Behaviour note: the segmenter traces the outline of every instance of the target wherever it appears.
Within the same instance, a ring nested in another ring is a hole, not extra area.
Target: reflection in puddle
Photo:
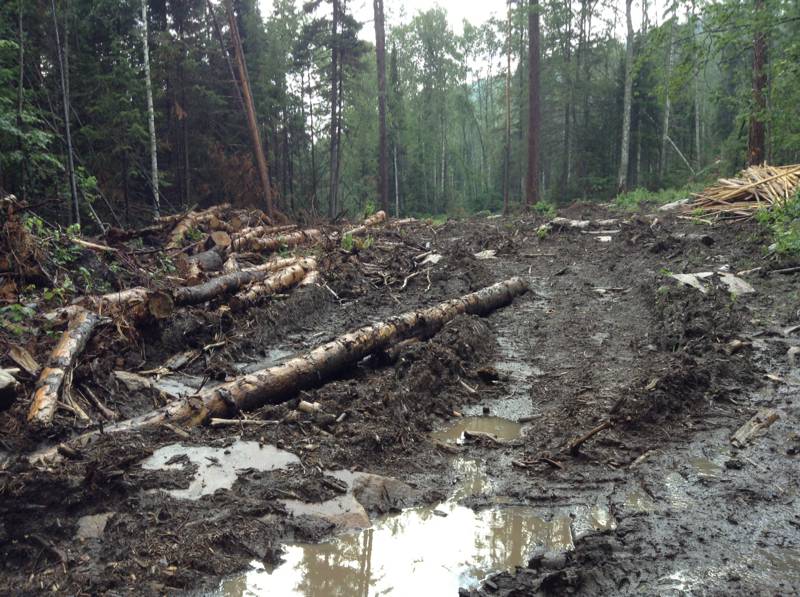
[[[699,478],[718,478],[721,474],[723,469],[722,466],[711,460],[706,458],[694,458],[689,460],[689,464],[695,471]]]
[[[485,510],[479,513],[450,501],[433,508],[413,508],[398,515],[379,520],[368,530],[336,536],[330,543],[290,545],[286,547],[283,563],[271,572],[258,563],[250,572],[222,581],[219,593],[227,597],[246,595],[314,596],[387,595],[456,595],[460,586],[474,586],[491,572],[526,564],[533,547],[543,545],[547,550],[560,551],[573,549],[569,517],[547,522],[532,515],[531,508],[515,507]]]
[[[691,505],[692,501],[688,494],[687,490],[689,485],[686,479],[677,472],[672,472],[667,475],[664,480],[667,497],[672,506],[677,509],[686,509]]]
[[[522,424],[498,416],[473,416],[460,418],[455,420],[445,428],[431,434],[432,440],[447,443],[463,443],[465,431],[482,433],[486,433],[493,436],[499,440],[511,440],[520,438],[522,433]]]
[[[266,355],[252,362],[247,362],[237,363],[234,365],[239,372],[243,374],[248,374],[253,372],[280,364],[296,353],[295,351],[278,348],[274,348],[267,351]]]
[[[624,504],[626,509],[636,512],[652,512],[655,508],[655,504],[651,498],[641,489],[637,489],[627,494]]]
[[[406,509],[397,515],[380,518],[369,529],[340,534],[323,544],[296,544],[285,546],[284,562],[270,571],[256,561],[248,572],[222,581],[218,594],[227,597],[246,595],[305,595],[309,596],[392,595],[455,595],[462,586],[475,586],[491,572],[525,565],[535,547],[542,546],[549,551],[574,550],[571,518],[564,516],[547,521],[535,514],[532,508],[519,506],[497,507],[476,512],[457,503],[466,497],[491,492],[492,486],[480,463],[456,457],[453,464],[458,486],[448,501],[430,506]]]
[[[205,495],[213,494],[217,489],[228,489],[232,487],[240,470],[251,469],[266,471],[284,468],[291,464],[300,462],[296,455],[273,446],[251,441],[236,440],[230,446],[222,447],[200,446],[185,446],[181,444],[173,444],[162,447],[142,462],[142,468],[150,470],[166,470],[183,468],[188,462],[197,466],[197,471],[188,488],[164,490],[174,498],[197,499]]]

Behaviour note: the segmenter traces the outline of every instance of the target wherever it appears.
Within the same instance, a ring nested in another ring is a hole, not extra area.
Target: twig
[[[567,451],[573,455],[577,454],[581,446],[595,435],[606,429],[610,428],[612,424],[611,420],[607,420],[580,437],[576,439],[567,446]]]

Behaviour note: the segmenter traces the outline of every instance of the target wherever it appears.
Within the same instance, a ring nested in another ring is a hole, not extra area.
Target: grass
[[[800,256],[800,190],[798,190],[794,197],[782,204],[774,205],[769,209],[763,209],[756,213],[756,220],[767,228],[772,236],[774,252],[780,255],[795,256]]]
[[[615,207],[630,211],[635,211],[643,204],[647,204],[662,205],[683,199],[688,197],[693,193],[702,189],[704,185],[700,184],[693,184],[679,188],[663,189],[656,191],[650,191],[643,188],[639,188],[617,196],[614,201]]]

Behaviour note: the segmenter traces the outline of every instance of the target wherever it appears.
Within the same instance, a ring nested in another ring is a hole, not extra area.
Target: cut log
[[[232,242],[231,250],[236,251],[248,250],[255,252],[274,252],[279,250],[284,247],[288,248],[320,240],[322,236],[320,230],[314,229],[307,229],[275,236],[238,238]]]
[[[293,287],[305,279],[307,275],[316,271],[316,261],[310,258],[300,260],[296,263],[285,268],[270,276],[261,282],[254,284],[230,299],[229,304],[233,310],[240,311],[257,303],[265,297]]]
[[[190,286],[200,282],[202,272],[211,272],[220,271],[223,266],[223,257],[218,248],[213,248],[193,255],[189,255],[181,254],[176,257],[175,263],[181,276]]]
[[[779,419],[778,413],[771,409],[765,408],[760,410],[734,433],[730,440],[734,447],[743,448],[756,437],[761,434],[775,422]]]
[[[240,271],[240,266],[239,266],[237,257],[235,254],[231,254],[226,260],[223,264],[222,269],[223,273],[227,274],[235,272]]]
[[[319,279],[319,270],[308,271],[304,277],[297,285],[300,288],[315,284],[317,284]]]
[[[298,391],[315,386],[347,366],[357,362],[373,352],[384,349],[394,342],[414,336],[428,336],[437,332],[444,324],[463,313],[483,315],[511,303],[514,298],[528,291],[528,284],[522,278],[512,278],[462,297],[446,301],[432,307],[399,315],[388,320],[363,327],[276,366],[251,373],[190,398],[174,402],[148,414],[105,428],[105,432],[121,431],[168,422],[186,424],[199,424],[212,417],[225,418],[236,412],[253,410],[269,403],[277,403],[288,399]]]
[[[271,272],[282,269],[296,263],[297,258],[282,258],[269,261],[261,265],[228,274],[224,274],[199,285],[183,287],[176,289],[173,294],[175,304],[183,306],[202,303],[222,295],[232,293],[249,284],[263,280],[269,276]]]
[[[66,330],[51,354],[47,366],[43,369],[37,382],[28,416],[29,423],[42,427],[49,426],[52,422],[57,406],[59,393],[68,369],[73,366],[78,356],[86,345],[100,319],[99,315],[84,309],[79,309],[71,319]]]
[[[247,246],[250,241],[260,237],[286,233],[297,229],[297,225],[283,225],[281,226],[258,226],[243,229],[232,236],[232,243],[235,243],[234,249],[237,250],[239,246]]]
[[[366,234],[369,228],[386,221],[387,217],[386,213],[382,210],[365,219],[363,224],[344,233],[345,235],[356,236]]]
[[[170,235],[169,240],[165,249],[173,249],[180,248],[182,242],[189,230],[197,228],[213,219],[219,220],[218,216],[224,211],[230,208],[230,205],[226,203],[212,207],[200,212],[191,212],[179,221]]]

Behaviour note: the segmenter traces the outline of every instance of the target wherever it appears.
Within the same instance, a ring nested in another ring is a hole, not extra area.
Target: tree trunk
[[[256,252],[274,252],[279,250],[283,247],[291,247],[310,242],[319,240],[322,236],[320,231],[316,229],[307,229],[278,236],[262,237],[251,237],[235,239],[231,246],[233,251],[248,250]]]
[[[633,50],[634,36],[631,12],[632,0],[626,0],[626,20],[627,28],[625,70],[624,95],[622,134],[619,175],[618,173],[617,189],[618,193],[624,193],[627,189],[630,148],[632,94],[633,64]]]
[[[751,109],[748,140],[748,165],[762,165],[765,160],[765,129],[764,116],[767,108],[765,90],[767,82],[767,38],[764,30],[765,0],[755,0],[755,28],[753,52],[753,67],[752,86],[753,108]]]
[[[399,178],[397,156],[397,147],[396,142],[393,147],[393,155],[394,177],[395,205],[395,217],[399,219],[400,211],[399,186]]]
[[[674,39],[675,19],[674,11],[670,19],[670,27],[666,60],[665,79],[665,100],[662,124],[662,132],[661,147],[659,167],[659,181],[663,184],[667,166],[667,151],[668,147],[671,104],[670,88],[671,84],[672,68],[672,59]]]
[[[51,9],[54,25],[55,41],[57,49],[57,58],[59,67],[65,135],[65,139],[67,147],[67,166],[70,191],[72,203],[72,221],[80,226],[80,212],[75,174],[70,123],[70,100],[66,69],[66,50],[62,48],[56,11],[55,0],[51,0]],[[68,32],[66,26],[66,16],[65,19],[65,45]]]
[[[229,300],[229,304],[234,311],[240,311],[260,302],[263,298],[291,288],[299,284],[310,274],[316,272],[316,262],[312,259],[303,259],[297,263],[289,266],[268,277],[262,281],[251,285],[245,290],[238,293]]]
[[[509,214],[510,190],[510,164],[511,142],[511,75],[512,19],[511,0],[508,1],[507,20],[506,55],[505,92],[505,132],[503,194],[503,210],[504,214]]]
[[[73,366],[77,357],[84,348],[100,319],[95,313],[80,308],[75,311],[69,322],[67,329],[50,355],[48,364],[42,371],[37,381],[28,416],[28,422],[36,426],[45,427],[51,424],[57,407],[59,393],[68,369]]]
[[[231,34],[242,93],[246,110],[247,122],[263,192],[267,215],[272,219],[273,215],[272,193],[269,180],[268,167],[261,141],[261,137],[257,122],[253,98],[250,87],[250,83],[241,40],[231,0],[225,0]]]
[[[340,0],[333,0],[333,7],[331,41],[331,89],[330,93],[331,103],[330,136],[330,161],[329,210],[329,218],[334,219],[338,212],[337,206],[339,161],[338,132],[338,99],[339,87],[338,83],[339,69],[339,48],[338,29],[340,14]]]
[[[378,196],[381,207],[384,211],[389,212],[388,148],[387,137],[387,106],[385,52],[384,12],[383,0],[373,0],[375,24],[376,44],[376,57],[378,88],[379,141],[378,154]]]
[[[529,80],[528,125],[528,164],[526,182],[526,203],[529,207],[539,201],[539,183],[540,166],[539,162],[541,121],[540,106],[540,28],[539,5],[538,0],[529,0],[528,26],[529,30],[528,59]]]
[[[152,87],[150,67],[148,31],[147,0],[141,0],[141,6],[143,29],[143,47],[145,78],[145,83],[148,123],[149,139],[149,146],[151,162],[151,178],[152,198],[155,219],[160,216],[159,181],[158,170],[157,147]]]
[[[435,334],[444,324],[463,313],[483,315],[508,304],[516,297],[528,291],[528,285],[520,278],[511,278],[478,291],[419,311],[411,311],[382,322],[360,328],[279,365],[249,374],[185,400],[175,401],[160,409],[136,418],[105,428],[105,432],[123,431],[167,422],[182,424],[199,424],[213,417],[224,417],[239,411],[250,411],[269,403],[275,403],[288,399],[298,391],[315,386],[347,366],[355,363],[372,353],[386,348],[395,342],[414,336]]]

